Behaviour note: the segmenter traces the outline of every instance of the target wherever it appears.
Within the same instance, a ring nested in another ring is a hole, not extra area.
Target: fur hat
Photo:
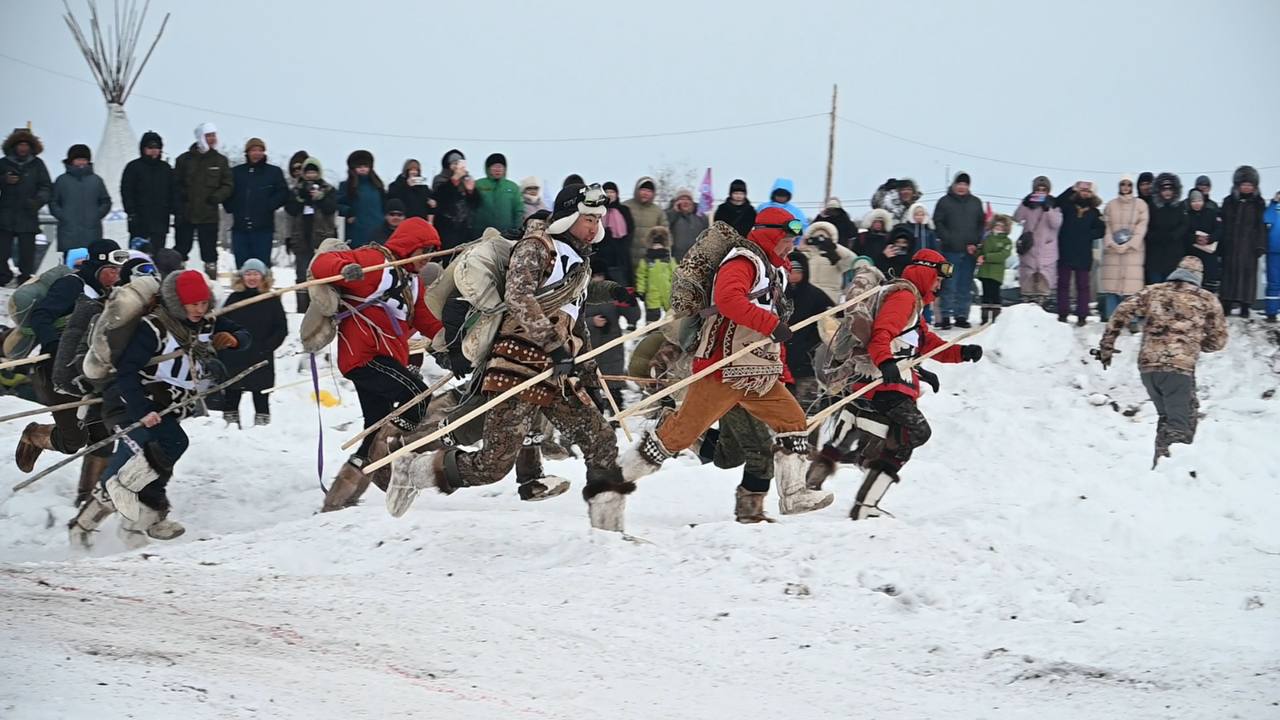
[[[686,197],[696,205],[695,197],[692,189],[685,187],[679,187],[676,191],[672,199],[673,205],[675,201],[682,197]]]
[[[519,184],[520,191],[522,193],[531,188],[541,190],[541,181],[535,176],[529,176],[522,179]]]
[[[914,202],[908,209],[906,216],[906,222],[915,223],[914,217],[917,209],[924,210],[927,219],[925,224],[930,228],[934,227],[932,215],[924,204],[920,202]]]
[[[671,248],[671,239],[670,230],[664,226],[656,226],[651,228],[648,238],[649,245],[658,244],[668,248]]]
[[[350,153],[347,158],[347,166],[350,170],[360,166],[367,166],[372,167],[374,163],[374,157],[370,151],[364,150],[357,150]]]
[[[580,201],[586,188],[586,184],[570,184],[562,188],[556,196],[547,232],[553,236],[567,232],[577,220],[580,214],[603,216],[607,210],[603,205],[589,206]],[[604,224],[600,223],[595,237],[591,243],[599,242],[604,237]]]
[[[1041,175],[1035,177],[1032,181],[1031,186],[1032,192],[1035,192],[1038,187],[1044,187],[1047,193],[1052,190],[1052,186],[1051,182],[1047,176]]]
[[[317,173],[323,173],[322,163],[317,158],[311,157],[306,157],[302,162],[303,172],[305,172],[309,169],[315,169]]]
[[[745,193],[747,192],[747,185],[745,181],[741,179],[733,179],[729,186],[729,194],[739,191]]]
[[[820,235],[824,236],[833,242],[838,241],[839,237],[838,230],[834,224],[824,221],[815,221],[809,225],[804,234],[805,241],[812,245],[815,242],[809,242],[813,238]]]
[[[1201,286],[1203,281],[1203,276],[1204,270],[1202,261],[1198,258],[1193,256],[1185,256],[1179,263],[1177,268],[1168,276],[1167,280],[1171,282],[1178,281],[1193,283],[1197,286]]]
[[[24,128],[14,129],[5,140],[2,147],[4,155],[12,155],[17,145],[25,142],[30,146],[32,156],[39,156],[43,151],[43,146],[39,138],[30,131]]]
[[[257,147],[261,149],[265,152],[266,148],[265,142],[259,138],[255,137],[251,137],[245,144],[244,149],[245,154],[247,155],[250,149]]]
[[[888,211],[881,208],[877,208],[870,211],[863,217],[859,227],[863,230],[870,230],[875,220],[881,220],[884,229],[883,231],[887,233],[891,228],[893,224],[893,216]]]
[[[824,206],[824,209],[843,209],[840,199],[837,197],[833,196],[828,198]]]
[[[210,300],[212,296],[206,278],[201,272],[194,270],[186,270],[175,275],[174,286],[174,292],[179,304],[188,305]]]
[[[1256,189],[1260,182],[1260,177],[1259,173],[1254,167],[1247,165],[1242,165],[1234,171],[1232,179],[1233,187],[1237,188],[1243,183],[1250,183],[1254,185]]]
[[[217,127],[211,122],[205,122],[197,126],[193,132],[195,143],[201,153],[211,150],[206,141],[206,134],[217,134]]]
[[[1003,224],[1006,229],[1006,232],[1011,231],[1014,225],[1014,221],[1011,216],[1004,214],[994,214],[991,218],[988,224],[988,229],[993,230],[997,224]]]
[[[1179,177],[1173,173],[1163,172],[1156,177],[1154,184],[1156,191],[1154,201],[1157,207],[1165,207],[1165,202],[1161,196],[1160,190],[1167,188],[1172,190],[1173,196],[1169,203],[1174,203],[1178,202],[1181,196],[1181,191],[1182,185]]]
[[[504,166],[504,167],[508,165],[506,156],[501,153],[492,153],[485,159],[484,166],[486,170],[493,165],[500,164]]]
[[[656,192],[656,182],[652,177],[642,176],[636,182],[634,189],[635,194],[642,189],[647,189]]]
[[[64,163],[69,164],[74,160],[79,159],[91,160],[91,152],[89,147],[84,144],[74,144],[68,148],[67,154]]]
[[[1128,182],[1132,185],[1134,184],[1133,179],[1131,175],[1126,173],[1121,175],[1121,176],[1117,183],[1117,187],[1123,183]]]
[[[967,184],[971,184],[971,180],[970,175],[966,172],[962,171],[957,173],[952,183],[953,185],[962,183]]]

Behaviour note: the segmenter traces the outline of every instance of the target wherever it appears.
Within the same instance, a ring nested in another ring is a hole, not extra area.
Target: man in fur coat
[[[1221,239],[1219,251],[1223,259],[1223,273],[1220,291],[1224,311],[1228,314],[1239,305],[1241,317],[1249,317],[1250,310],[1257,298],[1258,260],[1267,250],[1267,233],[1263,218],[1266,208],[1259,189],[1259,172],[1251,166],[1241,166],[1233,173],[1233,190],[1222,202],[1220,220]]]
[[[585,494],[593,527],[621,532],[620,507],[635,485],[624,482],[617,464],[616,436],[587,391],[599,393],[594,363],[575,364],[575,357],[589,346],[583,309],[591,282],[590,247],[605,237],[601,219],[608,203],[602,188],[571,183],[558,193],[548,226],[530,220],[523,238],[514,247],[505,278],[506,313],[488,355],[480,390],[495,396],[550,368],[553,376],[489,410],[484,416],[483,447],[475,452],[456,447],[410,456],[397,463],[388,492],[388,509],[397,517],[407,511],[421,489],[433,486],[446,495],[466,486],[489,485],[503,478],[512,467],[533,424],[543,415],[559,430],[566,445],[579,445],[587,465]],[[551,497],[568,489],[563,480],[551,488],[535,476],[520,484],[519,497],[527,500]]]

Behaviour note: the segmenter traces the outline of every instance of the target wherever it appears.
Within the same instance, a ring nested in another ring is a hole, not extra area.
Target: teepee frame
[[[64,19],[86,61],[90,67],[107,103],[123,105],[131,93],[166,27],[169,17],[167,12],[141,63],[135,65],[136,51],[151,0],[145,3],[139,13],[135,0],[125,0],[122,11],[121,2],[114,3],[114,23],[104,34],[95,0],[87,0],[90,15],[89,32],[87,36],[65,0],[62,1],[66,10]]]

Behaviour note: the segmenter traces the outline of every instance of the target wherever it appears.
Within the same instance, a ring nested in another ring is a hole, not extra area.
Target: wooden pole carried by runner
[[[410,408],[415,406],[424,399],[430,396],[453,378],[453,373],[448,373],[413,398],[406,402],[378,421],[351,438],[342,445],[341,449],[345,450],[358,443],[371,433],[375,432],[384,425],[405,412]]]
[[[30,364],[37,363],[51,358],[52,354],[46,353],[25,358],[7,361],[0,363],[0,370]]]
[[[775,342],[770,338],[765,338],[748,345],[682,380],[671,385],[648,397],[617,414],[611,419],[620,420],[635,414],[644,408],[711,374],[742,356]],[[824,317],[837,313],[881,290],[878,286],[871,289],[820,313],[800,321],[790,327],[793,333],[817,322]]]
[[[286,287],[259,294],[217,309],[210,311],[206,317],[216,318],[228,312],[263,301],[273,297],[279,297],[291,292],[306,289],[310,287],[336,282],[343,279],[343,275],[339,274],[330,277],[314,279]],[[436,251],[394,261],[390,261],[375,265],[361,268],[366,273],[412,263],[424,260],[453,254],[459,251],[463,246],[459,246],[451,249]]]
[[[810,420],[806,429],[811,432],[841,408],[861,397],[871,390],[883,384],[883,379],[877,379],[852,394],[825,408],[814,415]],[[948,348],[987,329],[991,323],[986,323],[963,333],[955,338],[920,356],[912,359],[904,364],[900,362],[899,367],[900,371],[907,371],[929,359]]]
[[[620,410],[612,394],[611,390],[608,386],[604,375],[597,366],[597,376],[601,385],[601,388],[615,417],[619,414]],[[619,424],[628,442],[633,442],[633,438],[625,422],[619,421]]]
[[[102,398],[91,398],[50,406],[46,406],[1,417],[0,422],[12,420],[44,413],[65,410],[87,405],[94,405],[102,402]],[[150,366],[181,356],[185,352],[180,350],[151,358],[148,364]],[[27,359],[30,361],[35,359]]]
[[[454,427],[463,425],[505,401],[552,377],[553,370],[546,370],[496,396],[491,400],[443,427],[366,466],[363,471],[368,474],[391,463],[396,459],[449,433]],[[586,361],[631,339],[643,335],[666,325],[676,319],[671,314],[666,317],[614,339],[575,358],[575,364]]]

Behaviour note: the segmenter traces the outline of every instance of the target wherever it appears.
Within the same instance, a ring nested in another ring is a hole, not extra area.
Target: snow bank
[[[1015,306],[977,340],[989,350],[983,363],[939,366],[943,392],[921,401],[936,431],[884,502],[897,518],[854,524],[845,519],[859,478],[846,468],[830,482],[838,501],[827,510],[761,527],[730,522],[736,474],[678,459],[644,482],[629,503],[628,529],[654,543],[642,546],[588,530],[583,503],[575,491],[543,504],[521,503],[510,480],[445,496],[426,494],[402,520],[387,517],[375,488],[366,507],[317,516],[315,407],[304,385],[275,394],[272,426],[237,432],[210,418],[185,424],[195,440],[172,486],[172,499],[189,533],[178,542],[121,554],[109,520],[94,558],[70,557],[63,530],[77,473],[67,469],[14,496],[0,489],[0,609],[6,617],[0,693],[5,718],[175,717],[731,718],[1110,717],[1264,717],[1274,713],[1280,566],[1278,399],[1262,397],[1278,383],[1269,368],[1277,347],[1263,326],[1232,321],[1230,348],[1203,360],[1199,380],[1205,413],[1196,444],[1150,471],[1155,419],[1133,368],[1138,338],[1122,337],[1117,364],[1106,372],[1086,357],[1102,328],[1065,326],[1038,310]],[[338,382],[342,404],[322,411],[327,476],[343,457],[337,446],[360,427],[354,392]],[[582,487],[580,462],[547,463]],[[303,375],[294,357],[277,365],[280,383]],[[0,427],[0,448],[12,448],[22,423]],[[28,406],[1,398],[0,413]]]

